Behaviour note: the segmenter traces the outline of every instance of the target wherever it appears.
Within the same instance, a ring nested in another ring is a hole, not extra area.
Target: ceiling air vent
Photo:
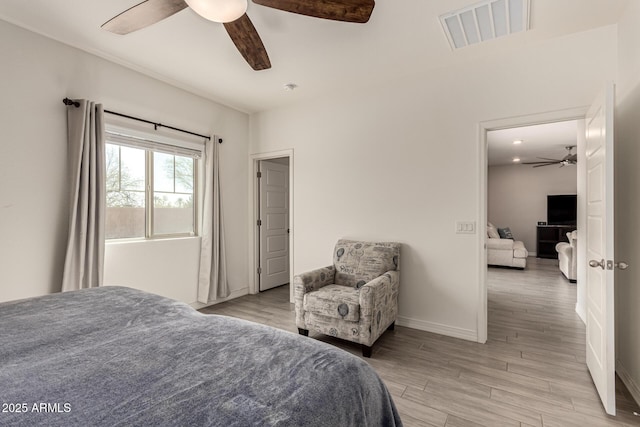
[[[452,48],[455,49],[482,42],[514,33],[525,31],[529,29],[529,0],[491,0],[481,2],[468,7],[441,15],[440,20]]]

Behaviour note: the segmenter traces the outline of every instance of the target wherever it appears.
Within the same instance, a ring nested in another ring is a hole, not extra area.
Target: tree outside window
[[[183,235],[194,235],[196,231],[194,201],[195,194],[196,162],[194,158],[112,144],[106,144],[106,176],[107,202],[105,234],[107,239],[153,237]]]

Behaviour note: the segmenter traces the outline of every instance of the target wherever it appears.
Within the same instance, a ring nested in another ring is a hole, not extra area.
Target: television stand
[[[578,228],[574,225],[537,225],[537,243],[536,254],[537,258],[543,258],[556,259],[559,257],[554,247],[560,242],[569,242],[565,234]]]

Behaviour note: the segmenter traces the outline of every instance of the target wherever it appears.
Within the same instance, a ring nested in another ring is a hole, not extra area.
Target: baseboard
[[[640,405],[640,386],[636,383],[622,364],[619,360],[616,360],[616,372],[629,391],[636,403]]]
[[[247,287],[241,289],[232,291],[229,296],[225,297],[226,298],[221,298],[213,302],[206,304],[199,302],[193,302],[188,305],[197,310],[205,307],[214,305],[230,300],[249,294],[249,288]]]
[[[400,316],[398,316],[395,325],[402,326],[447,336],[466,340],[476,342],[478,341],[478,336],[477,331],[473,330],[455,327],[427,321]]]

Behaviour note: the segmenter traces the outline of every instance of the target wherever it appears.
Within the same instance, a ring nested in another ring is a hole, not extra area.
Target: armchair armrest
[[[577,239],[575,238],[571,239],[570,240],[570,245],[572,248],[576,248],[577,246]]]
[[[397,294],[399,286],[399,271],[395,270],[391,270],[365,284],[360,290],[359,302],[362,311],[361,315],[365,317],[372,316],[375,312],[377,307],[383,304],[386,296],[392,297]]]
[[[298,328],[307,329],[304,320],[303,307],[304,295],[328,285],[334,283],[335,279],[335,267],[333,265],[302,273],[294,276],[293,287],[294,285],[294,298],[296,317],[296,323]]]
[[[568,259],[572,259],[573,257],[573,247],[568,243],[564,242],[560,242],[556,245],[555,249],[557,253],[563,253]]]
[[[334,283],[335,275],[335,269],[333,265],[306,272],[294,276],[294,291],[296,295],[298,294],[302,295],[319,289],[327,285]]]

